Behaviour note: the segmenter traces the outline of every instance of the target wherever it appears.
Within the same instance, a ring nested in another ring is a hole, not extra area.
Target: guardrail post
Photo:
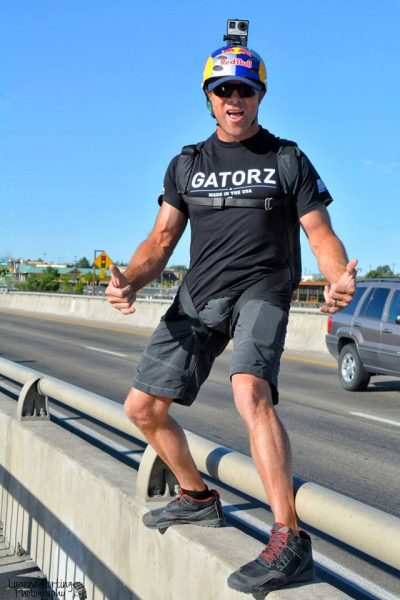
[[[168,498],[176,495],[175,489],[178,484],[177,480],[172,472],[169,468],[156,453],[154,449],[148,444],[141,459],[138,471],[136,490],[136,496],[145,502],[156,500],[163,498]]]
[[[48,406],[48,398],[39,392],[38,385],[41,379],[41,376],[34,376],[28,380],[24,385],[19,395],[17,406],[17,416],[18,420],[50,420],[50,416]]]

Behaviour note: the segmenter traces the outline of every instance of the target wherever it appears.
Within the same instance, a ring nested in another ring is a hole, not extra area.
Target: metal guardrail
[[[299,486],[296,495],[296,510],[299,517],[306,524],[339,540],[396,569],[400,569],[400,519],[394,516],[311,482],[307,482]],[[17,413],[20,419],[49,418],[47,398],[51,397],[58,401],[141,441],[147,441],[143,435],[126,417],[122,406],[111,400],[0,357],[0,374],[10,380],[23,385],[18,402]],[[190,450],[200,471],[239,491],[263,502],[267,500],[263,487],[250,458],[242,454],[216,444],[191,432],[186,431]],[[161,481],[173,482],[173,478],[151,447],[147,446],[140,463],[138,478],[138,495],[148,500],[162,489]]]

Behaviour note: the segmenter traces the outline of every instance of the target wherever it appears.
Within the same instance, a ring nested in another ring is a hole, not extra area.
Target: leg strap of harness
[[[192,300],[185,280],[184,279],[179,289],[179,299],[181,303],[183,309],[187,315],[191,318],[196,320],[201,326],[205,331],[209,331],[205,324],[201,320]]]
[[[291,280],[291,270],[287,267],[269,275],[260,281],[246,289],[237,300],[234,306],[231,319],[231,324],[234,325],[241,310],[245,303],[262,295],[276,285],[285,283]],[[198,322],[205,331],[210,331],[207,327],[201,320],[192,300],[185,279],[179,289],[179,298],[183,309],[189,317],[198,321]]]
[[[248,301],[256,298],[262,295],[276,285],[285,283],[291,280],[291,272],[289,266],[274,273],[268,275],[263,279],[245,290],[238,299],[235,304],[232,314],[231,323],[234,326],[242,308]]]

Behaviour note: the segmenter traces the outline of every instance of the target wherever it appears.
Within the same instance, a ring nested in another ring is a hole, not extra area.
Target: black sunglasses
[[[213,89],[212,92],[219,97],[224,98],[230,98],[236,89],[241,98],[249,98],[254,96],[257,94],[257,90],[249,85],[245,83],[231,83],[222,83]]]

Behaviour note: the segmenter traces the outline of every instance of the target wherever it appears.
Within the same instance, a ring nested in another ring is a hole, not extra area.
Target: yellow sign
[[[114,263],[113,262],[109,256],[104,252],[102,252],[95,260],[94,262],[95,266],[103,271],[104,271],[109,268],[109,266]]]

